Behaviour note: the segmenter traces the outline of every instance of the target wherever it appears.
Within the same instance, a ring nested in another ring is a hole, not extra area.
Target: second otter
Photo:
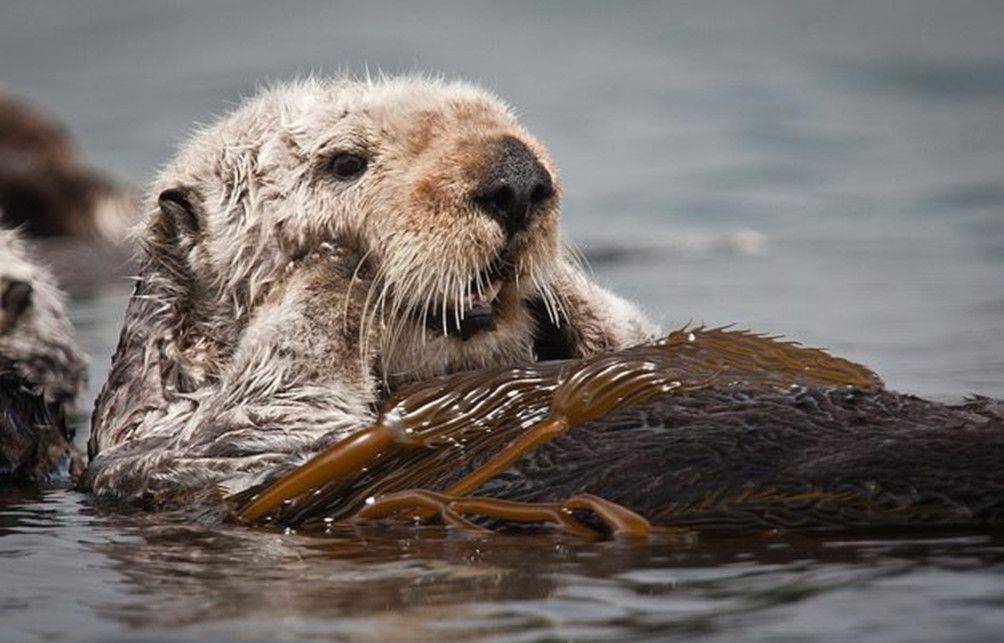
[[[32,251],[16,231],[0,230],[0,485],[6,482],[35,484],[63,477],[74,478],[83,472],[83,459],[72,443],[74,431],[66,422],[66,412],[72,409],[86,379],[86,362],[76,343],[72,327],[66,316],[63,297],[50,273],[31,259]]]

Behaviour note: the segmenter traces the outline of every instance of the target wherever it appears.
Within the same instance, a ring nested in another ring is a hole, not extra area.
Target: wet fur
[[[310,80],[269,89],[216,124],[197,132],[151,186],[145,225],[139,231],[141,268],[109,377],[95,407],[89,449],[92,459],[84,485],[100,498],[160,507],[198,495],[221,496],[247,487],[275,468],[293,466],[327,444],[367,425],[384,393],[402,384],[444,373],[549,357],[576,357],[624,347],[650,338],[656,330],[634,307],[588,280],[561,241],[558,225],[560,182],[544,147],[523,130],[499,99],[472,85],[409,76],[375,81]],[[526,230],[508,239],[500,226],[473,205],[468,196],[484,172],[492,142],[507,136],[521,140],[555,178],[557,194]],[[463,341],[449,334],[449,324],[460,325],[464,298],[483,287],[476,275],[495,264],[508,276],[498,297],[496,330]],[[338,182],[326,167],[335,153],[348,150],[368,155],[371,165],[358,181]],[[429,329],[428,319],[439,315],[445,328]],[[170,190],[168,204],[156,199]]]
[[[0,301],[0,482],[38,483],[57,476],[77,476],[83,471],[82,455],[72,446],[73,430],[66,425],[65,412],[73,406],[85,380],[86,363],[76,344],[72,329],[64,310],[63,296],[48,271],[29,260],[30,250],[15,231],[0,230],[0,294],[12,283],[30,284],[30,302],[24,308],[9,309]]]
[[[525,501],[556,501],[577,493],[594,493],[631,508],[658,525],[693,528],[706,532],[747,533],[777,529],[798,532],[846,531],[910,526],[931,529],[1002,525],[1004,517],[1004,403],[987,398],[975,398],[959,405],[945,405],[885,390],[794,388],[786,390],[720,388],[664,397],[650,404],[616,410],[532,452],[500,477],[478,490],[478,495]],[[473,462],[444,476],[443,485],[478,464]]]

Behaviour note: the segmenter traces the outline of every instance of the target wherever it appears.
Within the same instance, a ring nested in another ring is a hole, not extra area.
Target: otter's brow
[[[314,146],[314,157],[322,157],[329,162],[336,154],[353,154],[370,159],[374,156],[376,146],[373,141],[373,137],[368,134],[364,125],[347,123],[339,120],[328,131],[324,132]]]

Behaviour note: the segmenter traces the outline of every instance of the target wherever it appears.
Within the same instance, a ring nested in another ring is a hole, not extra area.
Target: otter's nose
[[[540,203],[554,195],[553,179],[534,154],[524,143],[513,137],[503,137],[496,142],[493,159],[489,165],[484,178],[473,194],[474,202],[487,214],[497,220],[509,237],[526,228]]]

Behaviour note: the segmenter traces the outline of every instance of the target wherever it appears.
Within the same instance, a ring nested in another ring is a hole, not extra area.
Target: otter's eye
[[[335,156],[330,163],[330,168],[332,172],[338,179],[343,180],[353,179],[362,174],[365,170],[367,166],[367,160],[360,156],[348,153],[343,153]]]

